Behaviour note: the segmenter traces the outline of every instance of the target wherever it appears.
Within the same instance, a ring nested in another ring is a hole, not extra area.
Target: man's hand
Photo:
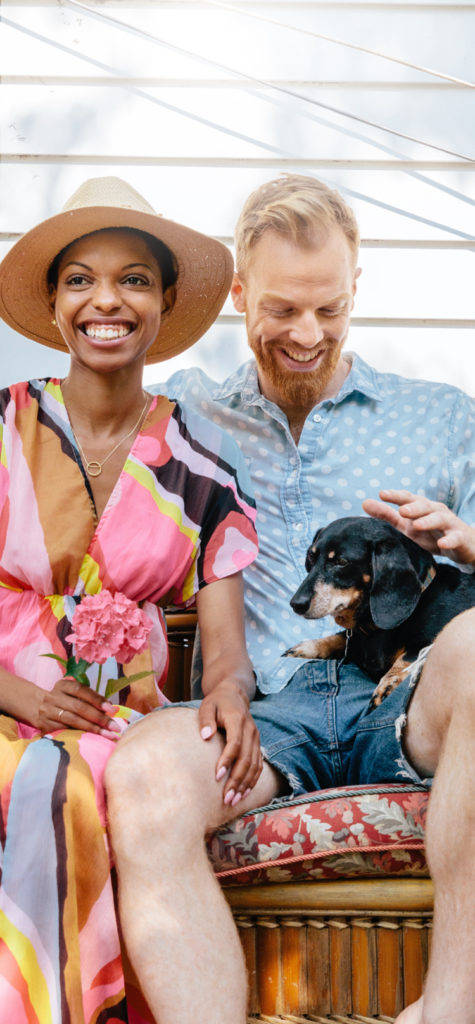
[[[107,715],[106,711],[112,711],[114,706],[93,690],[66,676],[59,679],[51,691],[38,690],[38,706],[36,711],[34,724],[44,734],[60,729],[69,728],[101,734],[112,740],[117,739],[121,732],[121,726]]]
[[[436,554],[443,554],[457,562],[475,565],[475,528],[465,523],[443,503],[433,501],[404,490],[384,490],[379,492],[380,500],[366,499],[362,506],[365,512],[394,526],[425,549]],[[397,509],[386,503],[392,503]]]
[[[208,740],[220,730],[225,734],[225,746],[216,766],[216,778],[218,782],[229,772],[223,792],[224,804],[237,805],[242,798],[256,783],[262,770],[262,758],[259,733],[249,711],[249,699],[239,684],[230,680],[223,680],[203,700],[199,710],[199,718],[200,732],[203,739]]]

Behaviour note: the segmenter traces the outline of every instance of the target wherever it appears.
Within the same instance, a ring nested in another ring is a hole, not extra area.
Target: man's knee
[[[462,716],[471,721],[475,719],[475,688],[473,684],[473,673],[475,665],[475,610],[470,609],[451,620],[438,636],[430,652],[409,708],[405,740],[406,750],[412,763],[424,775],[433,775],[436,768],[444,740],[454,716]]]
[[[456,688],[459,676],[472,671],[475,663],[475,608],[464,612],[452,619],[444,628],[435,640],[428,663],[432,671],[449,677],[448,682],[453,682]]]
[[[218,739],[204,743],[200,738],[196,711],[191,709],[171,708],[150,715],[131,729],[119,742],[107,765],[105,782],[109,805],[116,820],[123,815],[145,821],[149,827],[151,820],[165,819],[169,822],[179,815],[189,821],[198,805],[206,809],[206,787],[216,786],[213,768],[219,756]]]

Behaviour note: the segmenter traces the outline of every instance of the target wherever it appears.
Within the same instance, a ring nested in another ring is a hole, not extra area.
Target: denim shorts
[[[259,731],[264,758],[285,777],[291,795],[295,796],[321,789],[361,784],[405,782],[417,783],[430,788],[431,780],[420,778],[405,756],[402,739],[408,706],[423,667],[429,648],[425,648],[400,685],[375,708],[369,707],[375,683],[354,664],[343,661],[311,659],[299,668],[286,686],[276,693],[259,696],[251,702],[250,709]],[[181,706],[198,707],[201,701],[191,701]]]

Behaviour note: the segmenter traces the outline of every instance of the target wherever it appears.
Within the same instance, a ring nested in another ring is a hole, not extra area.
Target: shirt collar
[[[259,388],[256,361],[252,359],[243,365],[223,383],[216,386],[213,392],[213,399],[218,401],[228,399],[234,396],[238,396],[244,405],[258,405],[263,406],[267,401],[261,393]],[[379,374],[357,354],[349,352],[352,363],[351,369],[337,395],[327,401],[334,405],[338,404],[351,394],[357,391],[372,400],[380,401],[383,397]]]

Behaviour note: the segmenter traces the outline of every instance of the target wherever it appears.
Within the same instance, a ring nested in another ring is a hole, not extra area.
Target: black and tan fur
[[[345,655],[378,683],[372,701],[377,704],[402,681],[409,666],[422,648],[432,643],[445,624],[461,612],[475,605],[475,574],[461,572],[455,566],[436,562],[429,553],[388,524],[368,517],[348,517],[337,520],[317,532],[307,553],[306,566],[308,574],[290,602],[295,613],[310,619],[331,615],[344,630],[320,640],[301,642],[287,651],[286,656],[313,658],[340,658]]]

